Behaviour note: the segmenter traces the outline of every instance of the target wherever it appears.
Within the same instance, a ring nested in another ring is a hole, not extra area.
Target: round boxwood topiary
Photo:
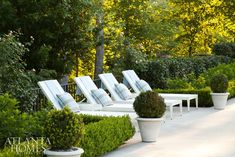
[[[214,75],[211,80],[210,83],[211,90],[215,93],[226,93],[228,86],[228,79],[226,75],[222,74],[216,74],[218,75]]]
[[[163,115],[166,109],[166,104],[165,106],[164,99],[160,96],[159,96],[157,92],[152,91],[148,91],[146,92],[140,93],[140,95],[136,97],[136,98],[133,105],[134,105],[134,109],[138,115],[139,117],[144,118],[161,118]]]
[[[84,124],[82,119],[80,115],[73,113],[67,106],[62,110],[51,110],[48,114],[47,121],[46,119],[45,126],[45,134],[48,139],[49,137],[49,140],[51,144],[50,146],[51,146],[50,150],[66,150],[70,149],[78,143],[80,139],[84,132]]]

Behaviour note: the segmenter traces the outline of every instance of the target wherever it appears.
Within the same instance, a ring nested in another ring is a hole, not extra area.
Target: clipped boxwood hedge
[[[153,89],[156,91],[160,93],[174,93],[191,94],[198,94],[198,106],[201,107],[212,107],[213,105],[210,93],[211,93],[211,89],[208,87],[201,89]],[[231,81],[230,80],[229,85],[228,92],[230,93],[229,98],[234,98],[235,96],[235,80]],[[193,99],[191,103],[192,105],[190,106],[195,106],[195,102]],[[186,106],[186,102],[183,102],[183,105]]]
[[[0,149],[0,157],[42,157],[43,155],[43,149],[47,147],[46,144],[46,142],[42,142],[41,140],[37,140],[35,141],[31,141],[23,142],[19,144],[18,143],[14,145],[7,147],[3,148],[5,149]]]
[[[191,94],[198,94],[198,106],[201,107],[212,107],[213,105],[210,93],[211,93],[211,92],[210,88],[206,87],[208,88],[198,89],[165,89],[167,90],[160,89],[156,89],[154,90],[160,93],[174,93]],[[195,102],[193,99],[191,103],[192,105],[190,106],[195,106]],[[186,106],[186,102],[182,102],[184,103],[182,104]]]
[[[82,115],[85,126],[85,134],[77,145],[79,147],[83,148],[85,151],[82,157],[93,157],[100,156],[104,154],[113,150],[121,145],[127,140],[133,136],[135,132],[134,127],[133,127],[129,117],[128,116],[116,117],[104,117],[98,116]],[[42,150],[38,152],[33,152],[27,153],[23,151],[21,152],[11,151],[12,147],[7,147],[3,149],[0,149],[0,157],[11,157],[13,156],[18,157],[16,156],[22,157],[22,156],[26,157],[30,157],[34,156],[36,157],[43,156]],[[26,142],[22,142],[20,147],[23,148],[28,148]],[[46,145],[42,147],[46,148]]]
[[[230,93],[229,98],[234,98],[235,96],[235,78],[234,80],[230,80],[229,82],[229,86],[228,91]]]
[[[203,56],[198,57],[194,57],[190,58],[186,57],[178,58],[165,58],[154,61],[148,63],[148,69],[140,70],[142,69],[137,69],[133,68],[137,74],[140,78],[145,80],[146,81],[154,88],[159,88],[163,89],[167,87],[166,81],[169,79],[179,78],[183,78],[187,77],[187,75],[192,73],[197,77],[208,69],[217,66],[222,63],[229,63],[233,60],[231,58],[224,56]]]
[[[80,142],[79,147],[83,148],[85,152],[82,156],[83,157],[93,157],[100,156],[117,148],[134,135],[135,131],[133,127],[129,117],[128,116],[118,117],[109,117],[105,118],[105,117],[96,116],[96,118],[93,116],[84,115],[84,123],[88,125],[85,126],[85,134],[83,138],[82,138]],[[99,121],[96,120],[98,119]]]

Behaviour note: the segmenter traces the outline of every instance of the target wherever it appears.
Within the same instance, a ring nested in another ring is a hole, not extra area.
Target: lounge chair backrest
[[[44,81],[39,81],[38,84],[44,94],[47,98],[47,99],[51,101],[53,105],[56,109],[62,109],[59,102],[60,101],[57,97],[57,94],[61,94],[65,92],[58,82],[57,80],[48,80]]]
[[[99,78],[101,79],[102,83],[111,94],[111,97],[116,101],[122,101],[124,100],[120,98],[120,97],[115,90],[115,84],[118,84],[118,82],[115,77],[114,77],[112,73],[106,73],[104,74],[99,74]]]
[[[132,79],[132,80],[136,82],[136,81],[140,80],[140,79],[137,74],[136,74],[134,70],[129,70],[129,75]]]
[[[124,76],[124,78],[128,83],[134,91],[134,92],[139,93],[140,93],[140,91],[136,85],[136,81],[141,80],[139,78],[133,70],[124,70],[126,71],[122,71],[122,72]]]
[[[79,77],[75,77],[74,79],[78,87],[82,92],[87,99],[88,103],[95,104],[97,104],[96,100],[94,99],[92,95],[91,90],[98,89],[96,85],[94,83],[90,77],[91,76],[83,76]]]

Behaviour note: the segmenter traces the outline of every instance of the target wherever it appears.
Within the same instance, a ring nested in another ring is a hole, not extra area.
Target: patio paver
[[[171,120],[167,119],[163,125],[157,142],[151,143],[142,143],[139,132],[136,133],[133,138],[128,141],[124,145],[117,149],[103,156],[104,157],[235,157],[235,98],[229,100],[225,109],[223,110],[214,110],[213,107],[209,108],[205,108],[193,109],[189,112],[184,112],[182,116],[178,116]]]

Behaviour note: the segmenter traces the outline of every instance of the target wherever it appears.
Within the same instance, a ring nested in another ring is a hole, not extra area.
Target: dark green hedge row
[[[212,107],[213,105],[210,93],[211,93],[211,90],[208,86],[207,88],[199,89],[153,89],[156,91],[160,93],[174,93],[191,94],[198,94],[198,106],[201,107]],[[234,84],[229,86],[228,92],[230,93],[229,98],[234,98],[235,96],[235,81],[232,83]],[[194,105],[195,107],[195,102],[193,99],[191,103],[193,107]],[[186,102],[183,102],[183,105],[186,106]]]
[[[229,98],[235,98],[235,80],[231,80],[229,81],[229,85],[228,92],[230,93]]]
[[[102,121],[99,116],[97,118],[101,120],[98,123],[97,120],[90,116],[84,116],[84,122],[89,121],[89,122],[90,123],[85,126],[85,135],[82,139],[80,143],[79,147],[83,148],[85,152],[82,156],[83,157],[95,157],[100,156],[117,148],[134,135],[135,130],[128,116],[118,117],[114,117],[102,118]],[[91,122],[93,118],[94,122]]]
[[[43,149],[47,147],[45,143],[40,140],[36,141],[31,141],[23,142],[19,144],[15,145],[11,147],[5,147],[4,149],[0,149],[0,157],[43,157]]]
[[[228,57],[235,58],[235,43],[227,43],[223,42],[225,43],[218,43],[214,45],[212,52],[217,55],[230,56]]]
[[[165,90],[161,89],[156,89],[154,90],[160,93],[174,93],[191,94],[198,94],[198,106],[201,107],[212,107],[213,105],[210,93],[211,93],[211,92],[210,88],[206,88],[202,89],[169,89]],[[191,103],[192,105],[190,106],[195,106],[195,102],[193,99]],[[182,104],[186,106],[186,102],[182,102],[184,103]]]
[[[208,69],[216,66],[222,63],[229,63],[233,60],[229,57],[223,56],[199,56],[201,57],[197,57],[187,58],[188,57],[180,58],[168,58],[160,59],[156,61],[149,62],[147,70],[135,69],[140,78],[145,80],[154,88],[161,88],[163,89],[167,87],[166,85],[167,79],[182,78],[187,77],[187,74],[193,73],[196,77],[207,70]]]

